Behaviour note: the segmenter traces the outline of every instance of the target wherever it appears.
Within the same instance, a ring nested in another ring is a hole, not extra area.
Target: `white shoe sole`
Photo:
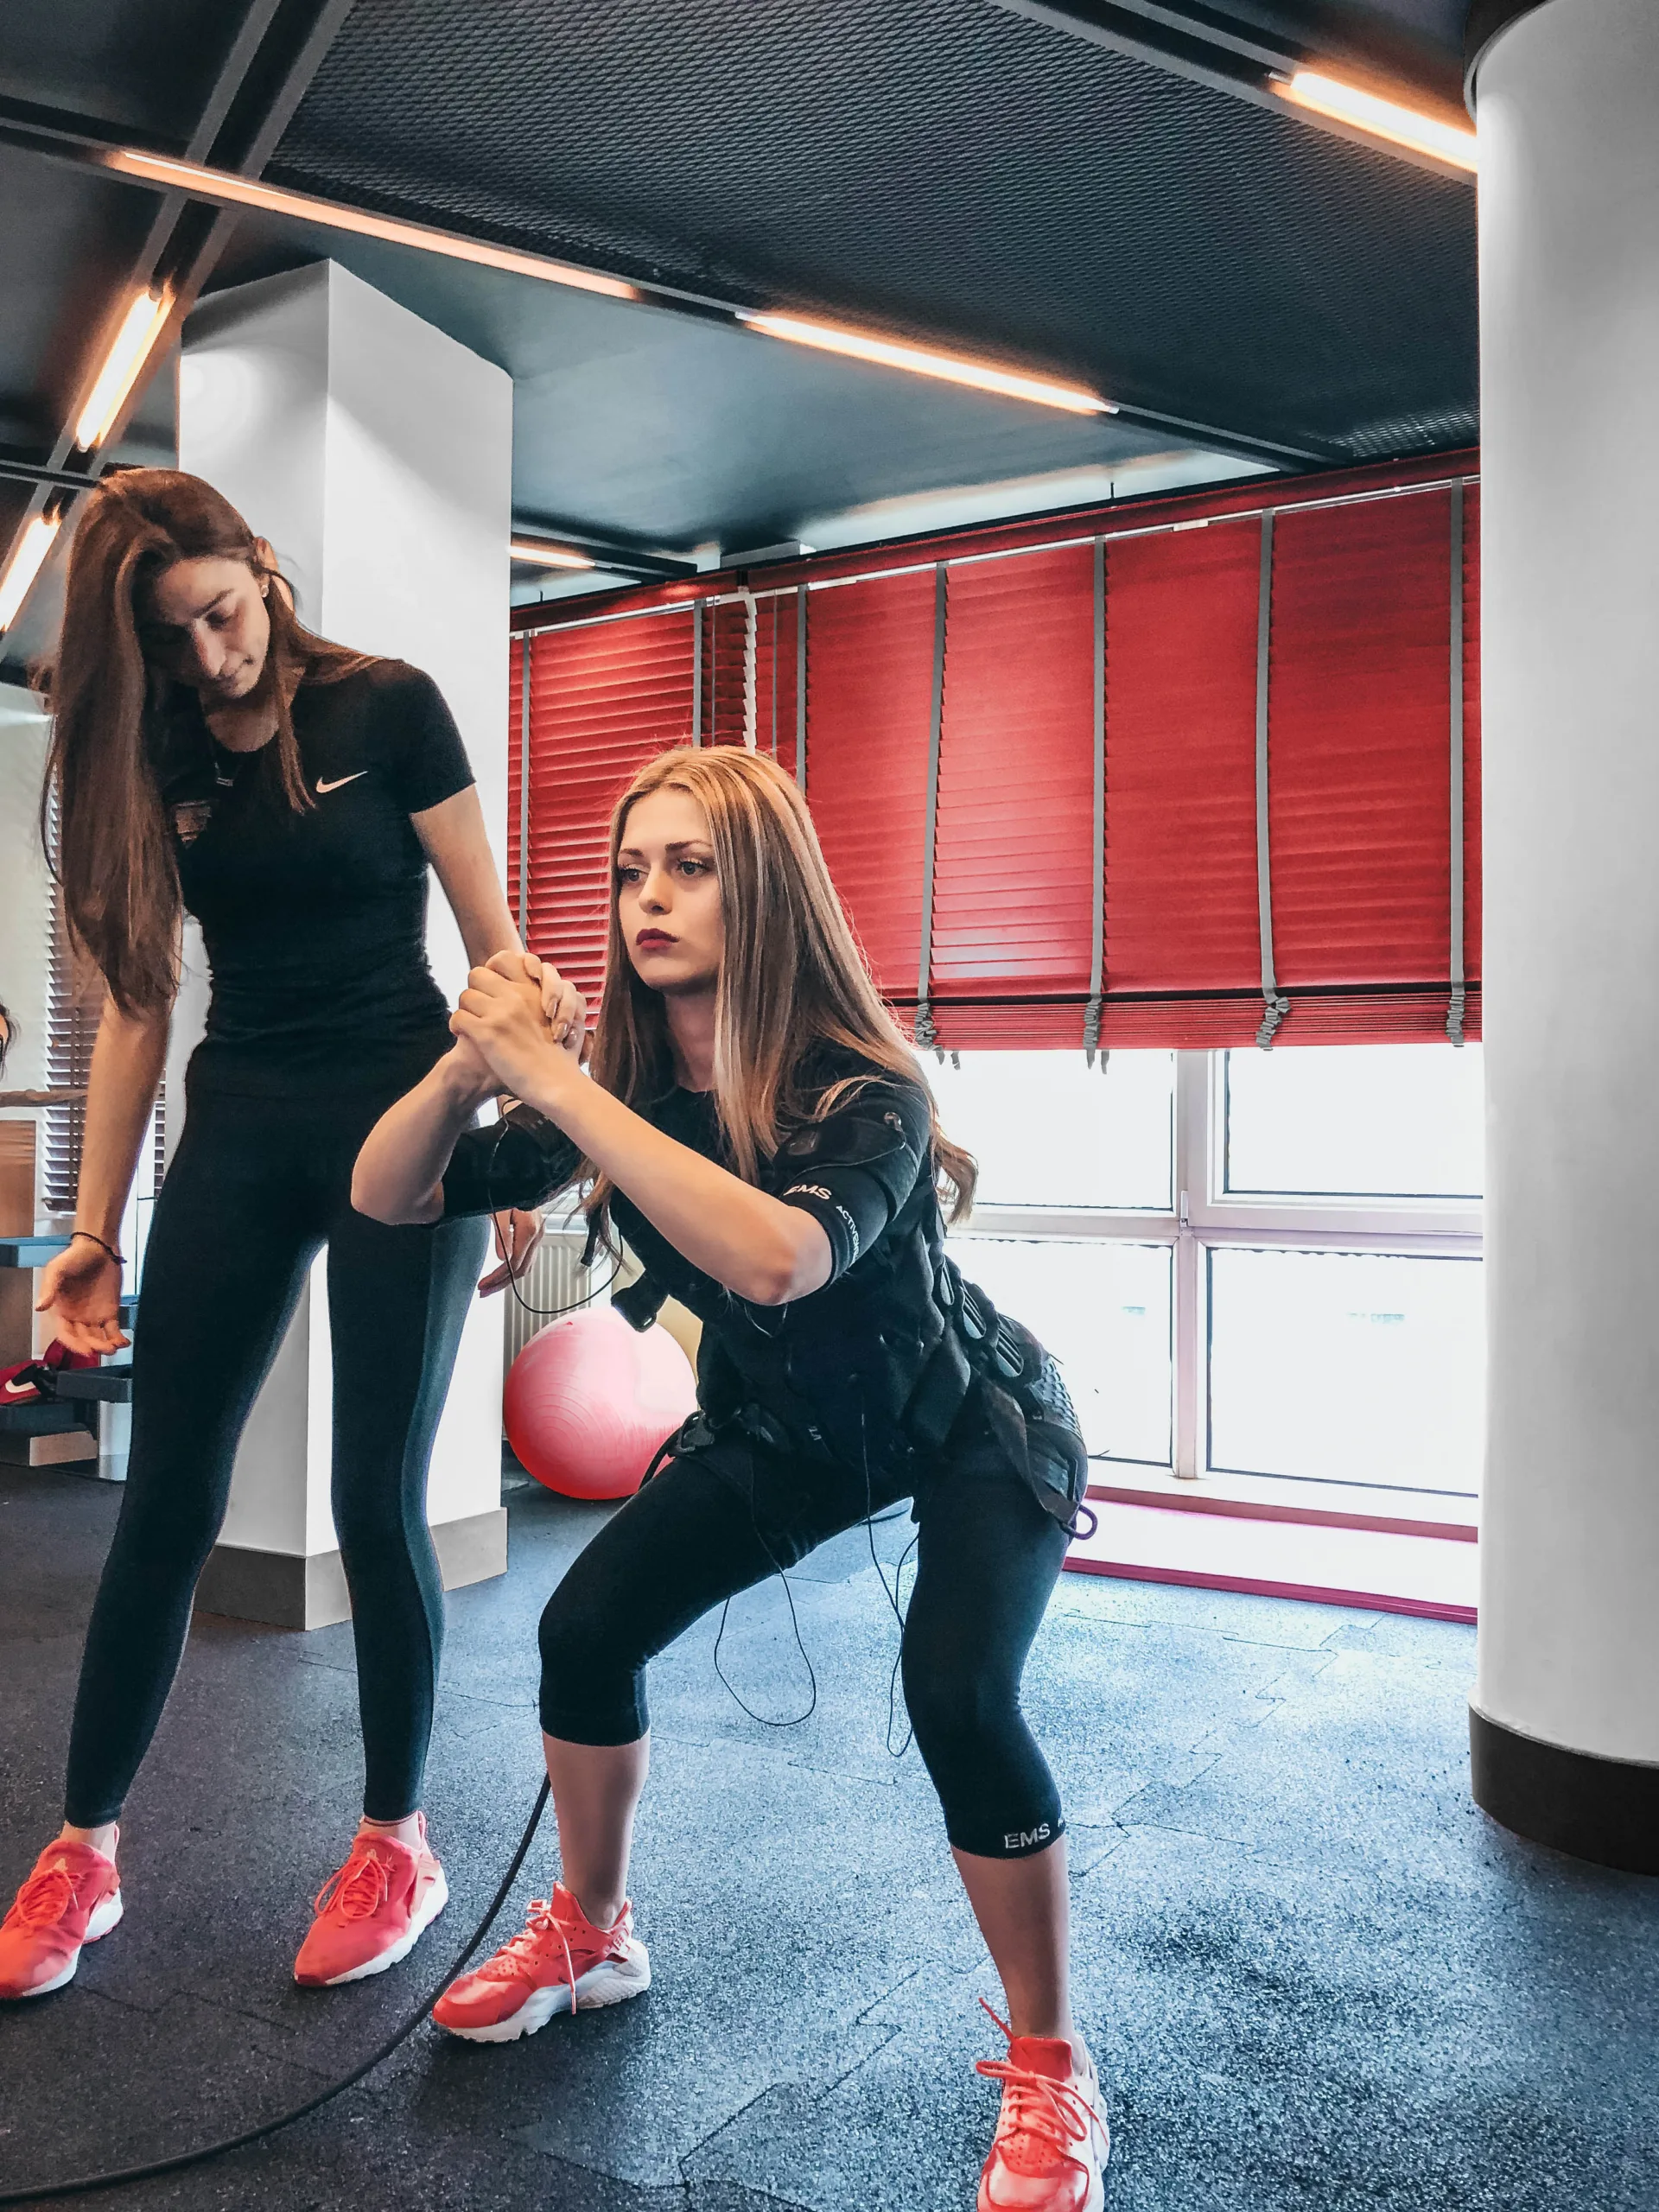
[[[77,1948],[64,1968],[53,1979],[28,1990],[17,1993],[15,2001],[22,2001],[51,1993],[65,1986],[75,1978],[81,1950],[85,1944],[98,1941],[112,1930],[123,1918],[124,1908],[119,1889],[98,1906],[90,1917],[82,1946]]]
[[[441,1868],[419,1910],[416,1912],[405,1934],[385,1951],[363,1964],[315,1986],[334,1987],[365,1979],[385,1971],[407,1957],[422,1935],[448,1904],[448,1894],[446,1879]]]
[[[490,2044],[507,2043],[537,2032],[557,2014],[613,2005],[645,1993],[652,1983],[648,1951],[638,1939],[629,1938],[626,1955],[621,1960],[606,1960],[576,1979],[574,2005],[570,1986],[564,1982],[535,1990],[519,2011],[497,2024],[476,2027],[454,2027],[438,2021],[444,2032],[464,2040]]]

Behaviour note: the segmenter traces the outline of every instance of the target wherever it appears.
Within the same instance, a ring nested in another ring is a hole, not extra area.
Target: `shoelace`
[[[479,1970],[480,1978],[509,1980],[524,1970],[533,1970],[537,1961],[538,1939],[550,1935],[557,1935],[564,1954],[567,1985],[570,1992],[572,2013],[577,2007],[577,1975],[566,1927],[549,1899],[532,1899],[525,1927]]]
[[[13,1910],[22,1924],[33,1929],[45,1928],[61,1921],[75,1901],[75,1885],[67,1871],[59,1865],[35,1872],[21,1886]]]
[[[1006,2095],[995,2139],[1003,2145],[1005,2162],[1016,2172],[1030,2174],[1042,2171],[1056,2157],[1077,2164],[1073,2146],[1085,2144],[1096,2116],[1087,2099],[1075,2085],[1016,2065],[1008,2058],[976,2061],[976,2072],[1003,2085]],[[981,2005],[1013,2044],[1012,2031],[982,1999]]]
[[[353,1852],[347,1863],[326,1882],[315,1900],[314,1911],[320,1916],[337,1903],[340,1916],[349,1921],[372,1916],[390,1893],[390,1872],[384,1858],[371,1848]]]

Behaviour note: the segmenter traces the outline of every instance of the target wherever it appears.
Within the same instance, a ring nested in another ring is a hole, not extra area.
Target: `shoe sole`
[[[81,1951],[87,1943],[97,1942],[113,1930],[124,1916],[124,1904],[119,1889],[102,1902],[91,1915],[82,1944],[77,1948],[66,1967],[53,1979],[29,1989],[10,1993],[11,2001],[24,2001],[52,1993],[67,1986],[75,1977]]]
[[[448,1894],[446,1879],[441,1869],[420,1908],[412,1916],[408,1931],[396,1943],[368,1961],[321,1982],[302,1982],[296,1970],[295,1978],[301,1986],[336,1987],[376,1975],[406,1959],[417,1941],[448,1904]]]
[[[434,2018],[445,2033],[463,2040],[489,2044],[507,2043],[537,2032],[556,2015],[580,2009],[596,2009],[620,2003],[644,1993],[651,1985],[649,1955],[643,1943],[631,1938],[628,1955],[622,1960],[606,1960],[576,1979],[574,2005],[569,1984],[560,1983],[535,1990],[517,2012],[498,2023],[477,2026],[458,2026]]]
[[[1109,2171],[1103,2159],[1101,2166],[1094,2172],[1090,2192],[1078,2212],[1104,2212],[1109,2184]],[[977,2198],[976,2212],[1006,2212],[1006,2208],[994,2206],[981,2190]]]

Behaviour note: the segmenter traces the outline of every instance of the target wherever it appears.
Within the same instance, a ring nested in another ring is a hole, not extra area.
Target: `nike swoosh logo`
[[[21,1396],[35,1395],[38,1386],[32,1382],[19,1383],[8,1380],[3,1386],[4,1392],[7,1396]]]
[[[317,796],[324,795],[355,780],[368,772],[359,771],[351,775],[331,780],[319,779],[315,786]]]

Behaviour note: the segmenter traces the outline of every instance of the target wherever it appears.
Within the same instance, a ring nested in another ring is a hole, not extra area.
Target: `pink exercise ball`
[[[595,1499],[623,1498],[637,1491],[655,1452],[695,1409],[696,1394],[691,1366],[680,1345],[658,1325],[639,1333],[609,1306],[562,1317],[538,1332],[517,1356],[505,1381],[503,1408],[508,1441],[525,1470],[546,1487],[564,1496]]]

